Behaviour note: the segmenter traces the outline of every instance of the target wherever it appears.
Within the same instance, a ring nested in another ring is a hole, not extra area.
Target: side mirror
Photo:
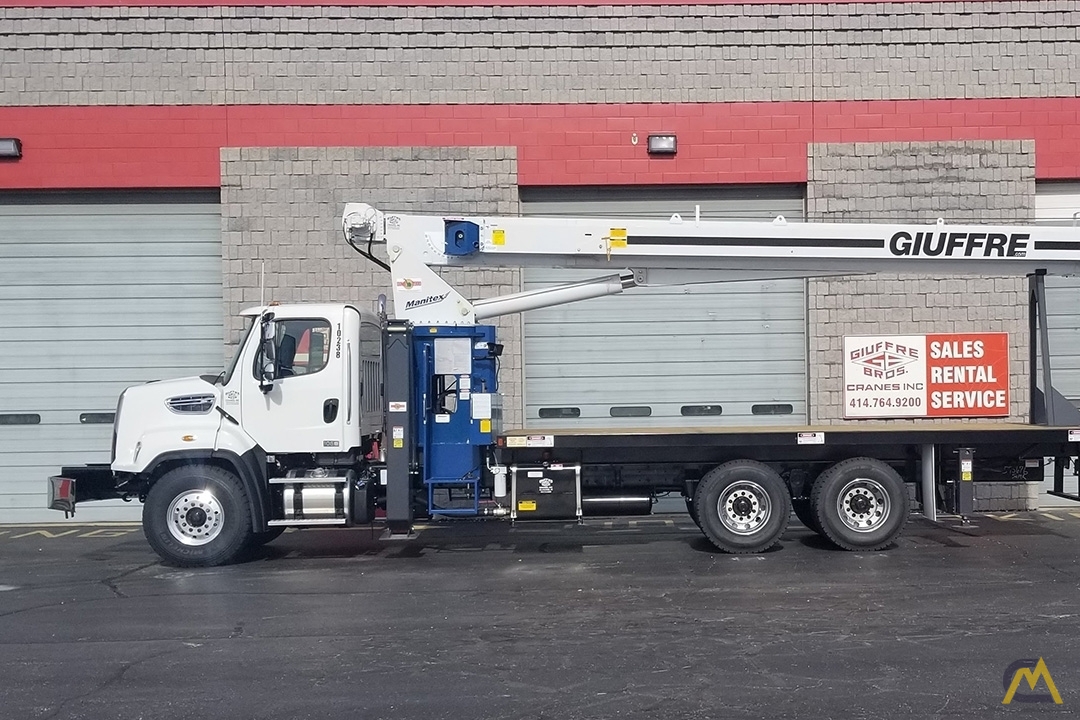
[[[277,376],[276,339],[276,326],[273,313],[265,313],[261,319],[260,343],[256,360],[258,371],[260,390],[264,393],[269,393]]]

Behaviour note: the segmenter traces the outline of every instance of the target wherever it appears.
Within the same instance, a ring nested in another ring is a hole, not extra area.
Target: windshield
[[[234,354],[225,371],[219,377],[222,385],[227,385],[230,381],[247,341],[258,318],[252,317],[249,324],[236,348]]]

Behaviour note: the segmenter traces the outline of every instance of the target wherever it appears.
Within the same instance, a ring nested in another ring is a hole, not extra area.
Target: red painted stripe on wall
[[[238,7],[259,6],[284,7],[288,6],[401,7],[523,7],[566,6],[653,6],[661,4],[656,0],[229,0],[225,2],[213,2],[209,0],[0,0],[0,7],[49,8],[66,7],[72,8],[93,7]],[[943,0],[680,0],[676,2],[664,2],[665,6],[731,5],[764,4],[819,5],[872,4],[939,2]],[[948,2],[981,2],[984,0],[944,0]]]
[[[1020,139],[1035,139],[1037,179],[1080,179],[1080,98],[606,105],[200,106],[0,107],[0,135],[21,138],[25,157],[18,161],[0,161],[0,188],[219,187],[219,148],[254,146],[507,146],[516,147],[521,185],[574,185],[751,183],[806,182],[808,143]],[[645,150],[648,133],[676,133],[679,153],[674,157],[649,157]]]

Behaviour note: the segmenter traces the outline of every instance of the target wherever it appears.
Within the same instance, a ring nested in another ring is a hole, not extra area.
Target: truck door
[[[279,318],[272,324],[274,377],[273,383],[261,382],[259,376],[259,356],[255,355],[244,369],[245,378],[241,391],[241,422],[246,432],[268,453],[314,452],[337,452],[342,449],[348,399],[343,384],[343,357],[335,349],[341,341],[341,323],[320,317],[304,318]]]

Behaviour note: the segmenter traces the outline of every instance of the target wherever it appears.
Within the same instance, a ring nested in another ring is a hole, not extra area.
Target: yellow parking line
[[[79,535],[78,538],[103,538],[118,537],[137,532],[139,528],[101,528]]]
[[[65,536],[82,532],[82,529],[77,528],[75,529],[67,530],[62,532],[54,533],[48,530],[36,530],[27,532],[17,535],[13,535],[10,539],[19,539],[37,535],[49,539],[53,539]]]
[[[1041,515],[1049,519],[1057,521],[1063,521],[1063,519],[1057,516],[1046,512],[1041,513]]]

